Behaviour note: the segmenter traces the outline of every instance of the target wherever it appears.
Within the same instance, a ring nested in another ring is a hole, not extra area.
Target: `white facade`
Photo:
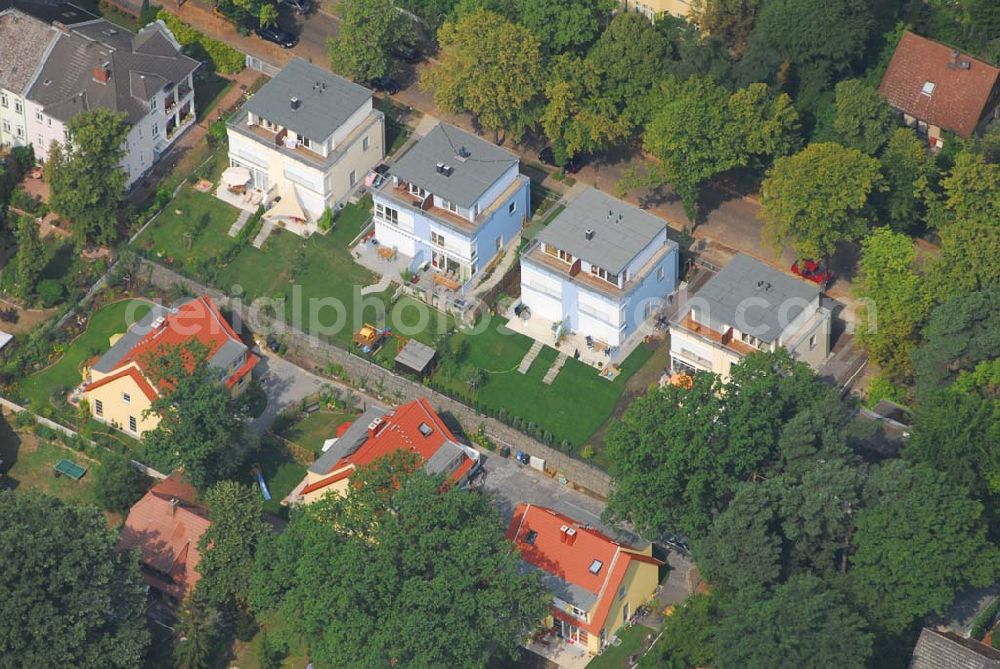
[[[20,93],[0,88],[0,143],[15,146],[23,146],[29,143],[27,131],[26,112],[27,102]]]

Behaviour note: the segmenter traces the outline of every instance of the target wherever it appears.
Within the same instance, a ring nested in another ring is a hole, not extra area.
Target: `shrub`
[[[142,496],[145,490],[145,477],[131,465],[128,458],[122,455],[114,454],[104,458],[103,465],[97,472],[95,490],[95,496],[99,504],[106,510],[118,513],[124,513]]]
[[[245,65],[245,58],[244,54],[224,42],[210,38],[184,23],[168,12],[161,9],[157,14],[157,18],[163,21],[174,35],[178,42],[189,50],[193,47],[199,47],[215,69],[223,74],[234,74],[243,70]]]
[[[214,144],[218,145],[226,141],[227,137],[227,128],[225,120],[220,118],[212,122],[209,126],[208,131],[209,141]]]
[[[585,460],[592,460],[596,454],[595,450],[592,445],[587,445],[582,448],[581,455]],[[570,445],[569,442],[564,440],[561,444],[563,450],[567,450]]]
[[[35,417],[30,411],[21,411],[16,414],[14,424],[19,428],[26,428],[35,424]]]
[[[884,374],[880,373],[871,380],[867,389],[865,404],[868,408],[873,408],[881,399],[886,399],[896,403],[903,404],[905,401],[905,390],[899,386],[892,383]]]
[[[323,213],[317,222],[318,229],[323,232],[326,232],[333,228],[333,215],[331,209],[328,207],[324,209]]]
[[[970,636],[974,639],[981,640],[992,625],[1000,609],[1000,596],[981,611],[974,619],[970,627]],[[996,634],[993,638],[1000,637],[1000,634]]]
[[[40,300],[43,306],[47,308],[54,306],[62,302],[65,296],[65,288],[59,281],[52,279],[46,279],[39,282],[36,289]]]

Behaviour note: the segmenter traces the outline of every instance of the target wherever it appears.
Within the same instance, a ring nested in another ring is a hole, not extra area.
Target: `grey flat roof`
[[[272,79],[245,103],[244,109],[316,141],[323,142],[373,96],[371,90],[333,74],[301,59],[296,58],[289,63]],[[297,109],[292,108],[290,100],[294,97],[302,101]],[[316,83],[327,88],[317,89]]]
[[[367,409],[362,415],[355,419],[347,430],[330,449],[320,455],[309,467],[309,471],[319,474],[327,474],[337,462],[353,453],[366,441],[368,433],[368,425],[374,420],[387,414],[388,410],[372,406]]]
[[[467,456],[466,451],[453,442],[449,441],[445,441],[431,456],[426,462],[424,466],[425,471],[432,474],[436,474],[448,471],[453,471],[455,462],[460,459]]]
[[[436,352],[435,349],[414,339],[410,339],[405,345],[403,349],[395,358],[395,362],[403,365],[417,372],[422,372],[432,360]]]
[[[469,208],[519,160],[515,154],[450,124],[439,123],[390,167],[390,174],[402,180],[416,185],[463,208]],[[439,162],[454,168],[449,177],[438,173],[435,168]],[[462,160],[458,155],[463,146],[468,156]]]
[[[805,305],[820,294],[820,288],[816,284],[787,275],[747,255],[739,254],[693,296],[708,303],[696,308],[699,322],[705,323],[714,329],[720,330],[725,326],[736,326],[742,331],[755,330],[749,333],[766,342],[775,341],[786,327],[804,309]],[[708,314],[701,313],[701,308],[708,309]]]
[[[573,199],[555,219],[536,236],[540,241],[558,248],[613,273],[621,273],[634,258],[665,230],[666,222],[660,218],[593,188],[588,188]],[[593,231],[592,239],[587,239],[587,231]]]
[[[119,363],[138,343],[141,339],[149,333],[152,322],[158,317],[165,316],[169,313],[169,309],[161,305],[154,304],[151,310],[129,328],[126,332],[114,345],[109,348],[92,367],[95,371],[107,373],[116,367]]]

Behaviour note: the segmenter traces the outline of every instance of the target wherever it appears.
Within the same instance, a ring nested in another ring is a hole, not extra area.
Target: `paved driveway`
[[[265,354],[259,349],[254,350],[262,359],[254,371],[255,378],[261,384],[268,399],[264,412],[250,423],[250,428],[257,432],[262,432],[271,426],[279,413],[302,399],[319,391],[329,381],[274,355]]]

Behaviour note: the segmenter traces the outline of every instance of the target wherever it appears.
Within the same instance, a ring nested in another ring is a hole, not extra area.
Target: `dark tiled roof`
[[[22,94],[42,60],[46,50],[57,34],[46,22],[35,19],[16,10],[6,11],[0,9],[0,60],[0,86],[10,91]]]
[[[990,64],[957,51],[946,45],[917,35],[911,32],[904,32],[878,90],[892,106],[920,120],[953,132],[964,137],[969,137],[995,100],[993,94],[996,87],[1000,70]]]
[[[69,26],[99,18],[92,14],[73,4],[56,0],[0,0],[0,11],[14,8],[47,24],[58,22],[64,25]]]
[[[201,64],[182,54],[165,33],[166,27],[159,22],[148,25],[136,35],[102,19],[77,27],[60,35],[27,96],[43,105],[47,114],[66,122],[79,111],[105,108],[126,113],[129,123],[135,123],[146,115],[148,101],[152,95],[169,83],[175,85],[183,81]],[[106,64],[110,64],[111,78],[106,84],[94,80],[94,68]],[[165,51],[164,44],[171,46],[174,54],[169,56],[151,52]]]
[[[949,632],[940,632],[924,627],[916,645],[908,669],[1000,669],[1000,651],[971,639],[966,639]]]

